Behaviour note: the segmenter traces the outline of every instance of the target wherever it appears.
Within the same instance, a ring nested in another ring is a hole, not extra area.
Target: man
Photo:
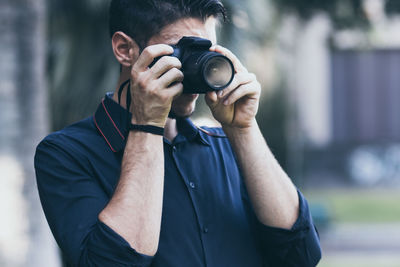
[[[113,0],[110,9],[110,26],[114,55],[122,67],[116,93],[106,95],[93,117],[84,120],[48,136],[39,144],[35,158],[38,186],[44,211],[55,238],[70,264],[74,266],[239,266],[315,266],[320,258],[319,240],[308,210],[307,203],[275,160],[261,134],[255,119],[260,97],[260,86],[253,74],[249,73],[236,57],[227,49],[216,45],[215,27],[219,16],[225,16],[225,11],[219,0],[151,0]],[[194,36],[211,40],[214,45],[210,50],[223,54],[232,61],[236,72],[232,83],[220,93],[208,92],[205,97],[215,119],[221,123],[222,127],[201,129],[194,126],[188,118],[193,113],[198,95],[183,94],[181,63],[177,58],[169,56],[174,51],[170,45],[177,43],[184,36]],[[131,130],[129,124],[145,126]]]

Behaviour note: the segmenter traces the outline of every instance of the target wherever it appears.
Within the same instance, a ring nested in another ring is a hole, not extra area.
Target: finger
[[[246,84],[251,82],[256,79],[255,78],[254,74],[249,73],[245,72],[242,72],[235,74],[234,79],[233,79],[231,84],[226,88],[218,92],[218,97],[221,98],[225,97],[226,96],[234,90],[241,85]]]
[[[155,58],[165,55],[168,55],[173,53],[173,49],[171,46],[163,44],[156,44],[158,45],[154,45],[146,47],[140,55],[138,59],[134,65],[134,68],[138,71],[143,71],[147,70],[148,66],[153,62]]]
[[[217,95],[215,91],[210,91],[212,92],[207,92],[205,96],[205,100],[207,105],[212,108],[218,104],[218,99]]]
[[[159,59],[150,70],[152,74],[153,77],[157,79],[170,69],[175,68],[179,69],[183,66],[182,65],[179,59],[175,57],[168,56],[164,56]]]
[[[238,72],[247,71],[240,61],[231,51],[226,48],[219,45],[216,45],[212,47],[209,50],[217,52],[225,56],[231,60],[234,66],[236,72]]]
[[[183,72],[176,68],[172,68],[163,75],[158,79],[158,84],[160,88],[165,88],[169,87],[172,83],[178,82],[182,82],[184,77]]]
[[[252,97],[250,96],[255,96],[260,93],[259,92],[258,85],[257,87],[254,83],[250,83],[241,86],[237,89],[232,92],[223,102],[224,105],[230,105],[234,103],[238,100],[245,96]]]
[[[172,95],[174,98],[174,99],[180,95],[182,94],[183,90],[183,85],[180,81],[179,83],[176,83],[168,87],[168,93]]]

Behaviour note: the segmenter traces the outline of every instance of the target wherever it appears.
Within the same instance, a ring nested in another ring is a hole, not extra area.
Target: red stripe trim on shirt
[[[95,116],[93,116],[93,119],[95,124],[97,128],[100,132],[101,134],[104,138],[109,146],[113,152],[116,152],[113,148],[110,143],[101,130],[96,121]]]
[[[200,127],[197,127],[198,129],[209,136],[219,138],[224,138],[228,137],[226,135],[222,135],[208,131]]]
[[[125,139],[125,138],[122,134],[118,128],[110,115],[107,110],[104,103],[104,98],[102,101],[102,105],[106,113],[114,126],[118,132],[120,136],[121,136],[124,141]]]

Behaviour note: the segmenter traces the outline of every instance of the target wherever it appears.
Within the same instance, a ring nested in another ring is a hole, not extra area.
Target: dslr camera
[[[233,79],[235,72],[233,64],[227,57],[217,52],[209,51],[209,49],[212,45],[211,41],[209,40],[197,37],[183,37],[176,45],[172,45],[174,51],[171,56],[178,58],[182,64],[181,70],[184,74],[183,87],[184,85],[183,93],[192,94],[203,94],[212,91],[219,91],[229,86]],[[152,66],[159,58],[156,58],[154,62],[150,65]]]

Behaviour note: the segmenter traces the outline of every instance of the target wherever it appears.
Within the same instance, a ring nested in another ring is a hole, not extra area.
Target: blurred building
[[[290,90],[295,108],[293,119],[299,132],[291,133],[297,141],[301,143],[302,151],[295,160],[303,162],[303,172],[306,184],[313,185],[374,185],[378,184],[387,185],[400,184],[400,163],[397,159],[400,154],[398,143],[400,139],[400,120],[398,120],[400,95],[400,42],[400,21],[398,17],[386,17],[382,1],[366,1],[365,8],[371,22],[371,29],[366,32],[360,29],[334,30],[327,16],[317,14],[300,28],[296,18],[288,18],[281,37],[284,41],[286,36],[292,36],[289,42],[296,42],[296,47],[286,63],[290,84]]]

